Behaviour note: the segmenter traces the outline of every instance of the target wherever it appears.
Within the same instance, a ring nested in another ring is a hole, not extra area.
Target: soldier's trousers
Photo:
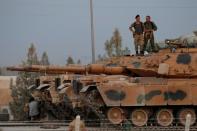
[[[138,47],[139,47],[141,52],[142,51],[144,50],[144,39],[143,34],[135,34],[134,37],[135,51],[139,53],[141,53],[137,51],[139,50]]]
[[[146,33],[144,34],[144,50],[148,51],[149,53],[151,50],[152,52],[156,51],[156,48],[155,49],[154,36],[153,33],[150,33],[150,34],[149,33]],[[147,45],[148,44],[148,41],[150,42],[150,47],[151,47],[151,49],[147,49],[147,46],[149,46]],[[150,41],[149,40],[150,40]]]

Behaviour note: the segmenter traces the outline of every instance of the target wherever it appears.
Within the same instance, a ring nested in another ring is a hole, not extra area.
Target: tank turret
[[[118,75],[135,76],[146,77],[157,77],[180,78],[196,78],[197,76],[197,48],[175,48],[171,49],[164,49],[156,53],[149,54],[145,56],[125,56],[117,58],[113,60],[111,59],[105,63],[101,64],[93,64],[82,66],[77,65],[73,66],[74,65],[66,66],[45,66],[37,65],[27,66],[9,67],[6,69],[13,71],[17,71],[36,72],[50,74],[65,74],[69,73],[80,74],[95,74]]]
[[[177,49],[169,49],[161,50],[160,52],[141,57],[135,57],[124,59],[123,57],[122,63],[126,63],[127,64],[122,64],[122,66],[127,66],[127,70],[141,77],[158,77],[177,78],[196,78],[197,76],[197,48],[179,48]]]

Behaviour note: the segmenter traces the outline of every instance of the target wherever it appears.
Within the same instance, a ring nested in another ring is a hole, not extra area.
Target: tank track
[[[185,131],[185,128],[182,126],[172,126],[168,127],[152,126],[148,126],[144,127],[134,127],[133,126],[132,131]],[[125,130],[120,128],[122,127],[110,127],[106,128],[104,127],[100,127],[102,128],[98,128],[87,130],[90,131],[123,131]],[[190,131],[197,131],[197,126],[194,126],[190,128]]]
[[[38,126],[43,127],[43,126],[47,127],[45,126],[52,127],[59,127],[64,126],[62,127],[67,127],[69,123],[62,123],[62,120],[61,122],[57,122],[57,121],[54,123],[48,122],[50,123],[36,122],[20,122],[22,121],[18,122],[16,121],[14,122],[4,122],[0,123],[0,126],[1,128],[6,127],[15,127],[13,128],[20,127],[28,127],[26,126],[30,127],[34,126],[34,127]],[[171,126],[167,127],[151,126],[147,126],[145,127],[133,127],[131,131],[185,131],[184,127],[182,126]],[[125,131],[120,127],[114,127],[110,126],[104,127],[93,127],[85,126],[87,127],[87,131]],[[190,129],[190,131],[197,131],[197,126],[192,126]]]
[[[105,131],[105,130],[108,131],[123,131],[122,127],[120,126],[122,125],[114,125],[109,122],[111,121],[109,121],[104,113],[100,111],[98,111],[98,108],[93,104],[89,103],[89,107],[91,107],[92,111],[97,114],[101,122],[100,125],[101,126],[94,131],[102,131],[100,130]],[[172,125],[167,127],[157,126],[150,125],[150,122],[149,125],[141,127],[132,127],[132,131],[185,131],[185,127],[183,126]],[[197,131],[197,126],[191,126],[190,129],[190,131]],[[91,131],[90,129],[89,131]]]
[[[181,126],[172,126],[168,127],[154,126],[149,126],[147,127],[142,127],[138,128],[140,127],[136,127],[135,126],[134,131],[185,131],[185,127]],[[197,126],[194,126],[190,128],[190,131],[197,131]]]
[[[97,127],[95,131],[106,131],[104,130],[111,131],[119,131],[123,130],[120,123],[120,125],[115,125],[110,122],[107,118],[106,113],[105,115],[105,110],[103,111],[100,110],[100,106],[99,104],[94,102],[92,98],[87,99],[86,97],[83,97],[81,98],[85,104],[90,110],[96,114],[100,122],[100,126],[98,126],[90,125],[93,127]],[[155,121],[151,120],[146,126],[140,127],[132,127],[133,130],[131,131],[185,131],[185,127],[178,124],[174,123],[170,126],[166,127],[160,126],[153,122]],[[195,123],[195,125],[190,127],[190,131],[197,131],[197,126]],[[87,122],[87,125],[89,128],[90,124],[89,126]]]

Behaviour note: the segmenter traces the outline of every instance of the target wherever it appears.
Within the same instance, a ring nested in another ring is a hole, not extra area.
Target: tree
[[[192,32],[196,35],[194,36],[197,36],[197,30]]]
[[[72,57],[70,55],[67,59],[67,65],[72,64],[74,64],[75,63]]]
[[[112,57],[113,55],[113,51],[112,38],[109,42],[109,40],[106,40],[105,45],[105,50],[108,56],[108,57]]]
[[[125,55],[130,55],[131,52],[130,51],[128,47],[127,46],[123,49],[125,50],[122,50],[122,54]]]
[[[10,82],[11,95],[14,101],[10,102],[10,108],[15,120],[27,120],[28,118],[27,112],[24,111],[25,104],[28,103],[29,100],[31,96],[29,91],[27,89],[29,86],[34,84],[36,76],[37,78],[39,74],[35,73],[23,72],[19,72],[17,77],[16,80],[16,85],[14,85],[11,83]],[[28,50],[27,56],[27,60],[22,62],[23,65],[26,65],[39,64],[39,62],[37,56],[36,49],[32,43],[30,47]]]
[[[40,64],[43,65],[50,65],[50,63],[48,57],[47,52],[43,52],[41,59],[41,60]]]
[[[106,58],[106,56],[104,55],[99,54],[98,57],[98,61],[104,61]]]
[[[116,56],[120,56],[122,51],[122,38],[118,29],[116,28],[114,32],[112,37],[113,43],[115,50],[115,52]]]
[[[0,66],[0,75],[2,75],[2,68]]]
[[[103,59],[103,58],[100,53],[98,56],[98,61],[102,61]]]
[[[105,47],[105,50],[108,57],[117,56],[121,56],[122,54],[122,50],[123,52],[122,47],[122,38],[118,29],[116,28],[114,32],[113,31],[113,36],[109,39],[111,40],[106,40],[105,45],[104,43]]]
[[[32,65],[33,64],[39,64],[39,62],[37,56],[36,49],[33,43],[31,43],[31,45],[29,49],[28,50],[27,56],[27,60],[26,64]]]
[[[77,64],[81,64],[81,60],[79,59],[78,58]]]

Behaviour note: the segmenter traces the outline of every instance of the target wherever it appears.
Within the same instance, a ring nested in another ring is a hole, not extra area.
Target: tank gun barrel
[[[27,66],[17,66],[7,67],[7,70],[14,71],[34,72],[36,72],[50,74],[64,74],[68,73],[83,74],[87,73],[88,74],[100,74],[117,75],[124,74],[125,72],[125,68],[120,66],[116,67],[107,66],[100,64],[89,64],[91,65],[83,66],[50,66],[35,65]]]
[[[57,66],[48,66],[36,65],[33,65],[29,66],[17,66],[7,67],[7,70],[13,71],[17,71],[32,72],[36,72],[50,74],[64,74],[68,72],[79,73],[81,73],[85,71],[85,68],[81,66],[82,67],[78,66],[77,67],[69,66],[65,67],[61,66],[63,67]]]

